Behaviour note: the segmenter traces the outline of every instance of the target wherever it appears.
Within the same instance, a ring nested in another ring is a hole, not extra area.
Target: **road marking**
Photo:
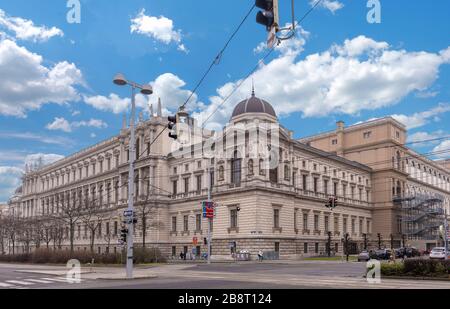
[[[0,287],[6,288],[14,286],[12,284],[4,283],[0,282]]]
[[[12,280],[8,280],[5,282],[15,284],[28,286],[29,285],[34,285],[35,283],[28,282],[24,281]]]
[[[63,282],[67,283],[70,281],[66,279],[68,278],[64,278],[56,277],[54,278],[41,278],[41,279],[50,281],[55,282],[53,281],[59,282]]]
[[[35,279],[24,279],[27,281],[38,283],[46,284],[53,283],[52,281]]]

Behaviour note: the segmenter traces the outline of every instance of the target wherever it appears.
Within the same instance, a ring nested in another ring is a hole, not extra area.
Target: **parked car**
[[[386,249],[378,249],[377,251],[376,249],[371,257],[372,258],[379,260],[386,260],[390,259],[391,253],[391,251]]]
[[[445,248],[443,247],[435,247],[437,248],[433,248],[430,254],[430,259],[445,259]]]
[[[369,251],[362,251],[358,256],[358,262],[360,262],[367,261],[371,259]]]

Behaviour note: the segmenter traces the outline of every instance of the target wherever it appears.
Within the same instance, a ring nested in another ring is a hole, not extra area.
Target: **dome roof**
[[[235,108],[233,112],[232,117],[233,118],[246,113],[264,113],[276,118],[277,118],[276,112],[275,111],[273,107],[266,101],[256,97],[254,93],[253,93],[251,97],[239,103]]]

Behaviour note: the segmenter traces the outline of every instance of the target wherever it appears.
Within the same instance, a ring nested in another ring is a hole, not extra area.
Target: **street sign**
[[[215,210],[214,202],[202,202],[202,206],[203,218],[213,219],[214,218]]]
[[[196,245],[198,244],[198,238],[197,237],[193,237],[193,244]]]
[[[125,218],[126,217],[132,217],[133,215],[133,211],[131,210],[125,210],[123,214]]]

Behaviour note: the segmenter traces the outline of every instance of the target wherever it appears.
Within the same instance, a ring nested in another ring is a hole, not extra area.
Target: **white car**
[[[445,259],[445,248],[443,247],[435,247],[437,248],[433,248],[430,254],[430,259]]]

